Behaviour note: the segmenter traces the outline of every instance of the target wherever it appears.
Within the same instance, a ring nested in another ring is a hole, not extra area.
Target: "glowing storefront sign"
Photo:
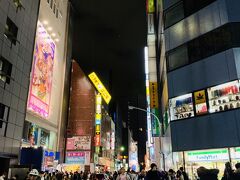
[[[91,148],[91,136],[74,136],[76,137],[68,138],[67,139],[67,145],[66,149],[69,150],[90,150]]]
[[[90,79],[98,91],[102,96],[106,103],[109,104],[110,100],[111,100],[111,96],[107,90],[98,77],[95,72],[92,72],[92,73],[88,75]]]
[[[85,165],[90,164],[90,152],[88,151],[69,151],[71,152],[66,152],[66,163],[69,164],[83,164]]]
[[[38,24],[36,34],[35,46],[33,60],[32,70],[31,75],[31,79],[29,91],[28,102],[27,109],[36,113],[42,117],[46,119],[49,115],[49,108],[51,96],[52,81],[53,75],[53,70],[55,50],[55,45],[53,41],[46,31],[43,26],[39,21]]]
[[[102,96],[99,94],[97,94],[96,97],[96,107],[95,122],[95,146],[100,146],[101,144],[101,119],[102,117],[101,112],[102,100]]]
[[[201,162],[199,161],[204,162],[215,161],[224,160],[228,160],[229,158],[228,150],[226,149],[215,149],[217,150],[200,151],[193,151],[187,152],[187,158],[186,156],[187,161],[192,162]]]

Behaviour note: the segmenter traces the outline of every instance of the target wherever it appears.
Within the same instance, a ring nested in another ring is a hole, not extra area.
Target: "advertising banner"
[[[69,151],[67,152],[66,153],[66,163],[69,164],[80,164],[89,165],[90,163],[90,152],[88,151]]]
[[[106,140],[106,150],[110,150],[111,144],[111,137],[110,132],[107,132],[106,135],[107,135]]]
[[[90,79],[96,88],[103,98],[108,105],[111,99],[111,96],[107,90],[98,77],[95,72],[92,72],[92,73],[88,75]]]
[[[101,120],[102,116],[101,111],[102,102],[102,98],[101,94],[98,93],[96,96],[96,107],[95,122],[95,146],[100,146],[101,144]]]
[[[155,137],[159,137],[160,135],[160,125],[158,119],[153,116],[151,116],[152,131],[152,136]],[[159,116],[159,110],[155,108],[156,109],[151,109],[152,114],[153,112],[158,118]]]
[[[91,148],[91,136],[74,136],[76,137],[68,138],[67,139],[67,150],[90,150]]]
[[[115,134],[114,130],[111,134],[111,149],[114,150],[115,148]]]
[[[150,82],[150,107],[153,108],[158,108],[158,95],[157,82]]]
[[[139,170],[138,167],[138,150],[137,143],[133,142],[130,143],[129,158],[129,167],[133,170],[137,172]]]
[[[34,52],[32,69],[28,100],[27,109],[34,112],[35,113],[44,118],[47,118],[49,115],[49,108],[51,96],[52,81],[53,75],[53,70],[55,50],[55,45],[53,41],[46,31],[43,26],[40,22],[38,22],[36,35]]]
[[[101,144],[101,139],[99,138],[101,138],[100,135],[101,134],[96,134],[95,137],[95,146],[100,146]]]

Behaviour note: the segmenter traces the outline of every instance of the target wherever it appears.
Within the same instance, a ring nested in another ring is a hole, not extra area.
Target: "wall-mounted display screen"
[[[49,108],[51,96],[52,81],[55,50],[55,45],[53,41],[49,35],[48,34],[43,25],[39,22],[38,23],[36,35],[35,44],[32,69],[31,75],[31,79],[29,91],[28,104],[28,110],[32,111],[37,114],[46,119],[49,115]]]
[[[223,84],[209,88],[208,87],[209,106],[210,107],[209,111],[210,113],[224,111],[231,109],[238,108],[240,107],[240,100],[239,85],[239,81],[235,80],[237,81],[234,81]]]
[[[170,112],[171,120],[174,120],[187,118],[192,117],[194,116],[193,105],[192,93],[191,93],[184,95],[170,99],[169,102]]]

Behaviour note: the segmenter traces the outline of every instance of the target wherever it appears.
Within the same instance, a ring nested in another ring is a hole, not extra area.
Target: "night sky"
[[[73,57],[79,64],[85,73],[88,74],[94,70],[107,88],[112,96],[110,107],[119,107],[120,109],[122,120],[126,122],[133,131],[133,137],[135,141],[138,141],[139,147],[139,161],[143,161],[145,152],[146,136],[146,120],[145,122],[146,117],[145,113],[139,112],[128,112],[128,104],[140,107],[145,108],[145,91],[144,56],[144,48],[147,43],[147,26],[145,6],[145,0],[72,0],[72,6],[74,19],[73,24]],[[143,131],[139,131],[139,128],[143,128]],[[128,142],[121,142],[124,144]]]
[[[145,0],[104,0],[100,1],[96,0],[72,0],[72,5],[75,11],[73,52],[73,56],[79,63],[83,70],[87,73],[95,70],[103,82],[108,85],[110,81],[108,88],[115,99],[127,96],[128,97],[135,96],[139,94],[145,95],[144,58],[144,47],[146,44],[146,29]]]

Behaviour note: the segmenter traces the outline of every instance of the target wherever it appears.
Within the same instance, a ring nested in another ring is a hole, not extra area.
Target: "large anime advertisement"
[[[51,94],[52,83],[53,73],[54,58],[55,50],[55,45],[53,41],[49,35],[48,34],[43,25],[39,22],[38,21],[38,26],[37,28],[35,44],[33,60],[30,85],[28,101],[28,110],[32,111],[37,114],[46,119],[49,115],[49,109]]]

